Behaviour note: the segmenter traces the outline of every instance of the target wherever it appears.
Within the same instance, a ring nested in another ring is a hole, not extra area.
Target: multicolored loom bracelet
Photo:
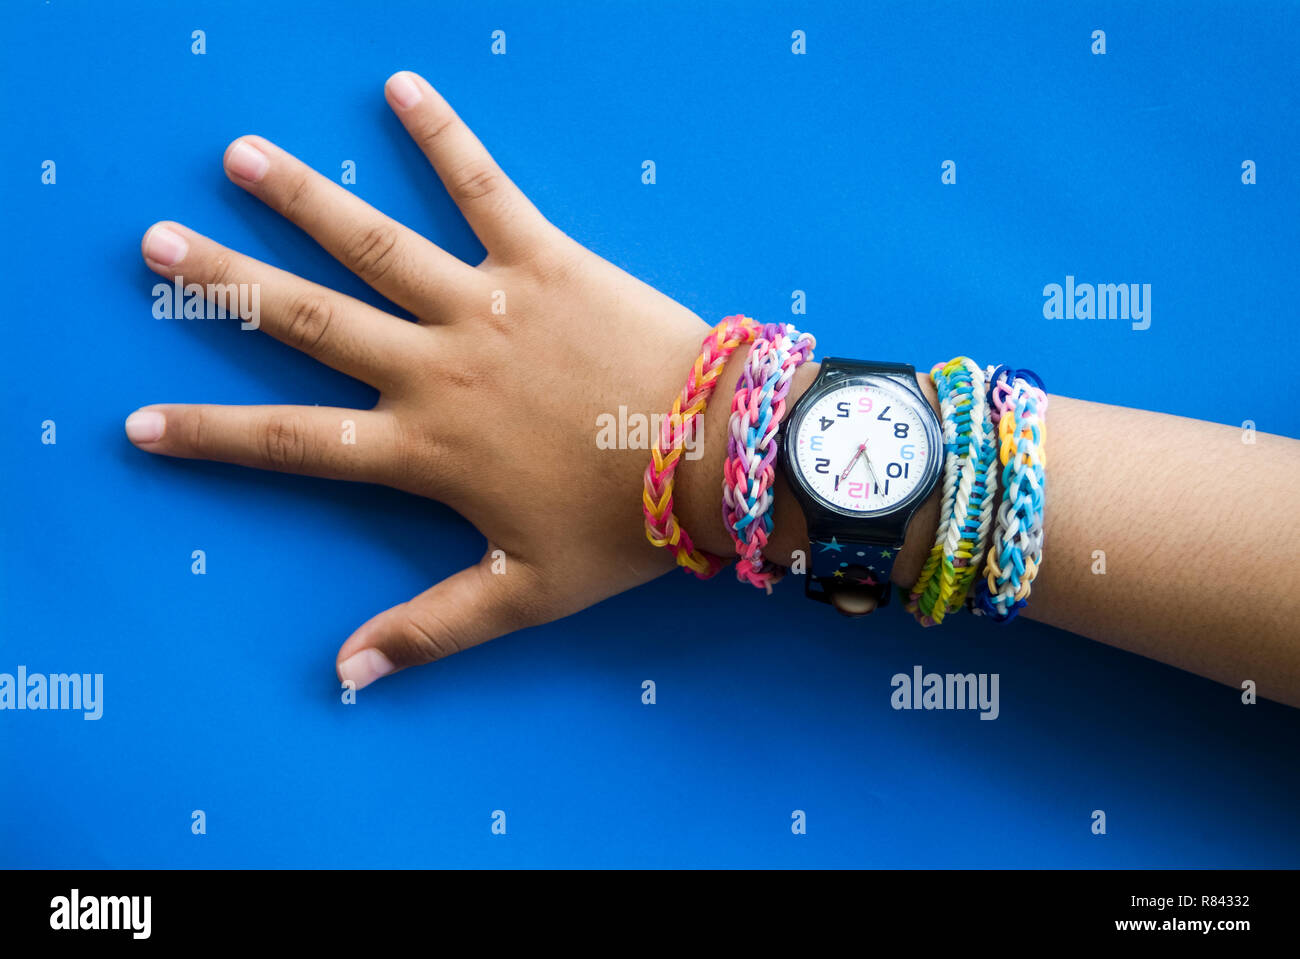
[[[669,548],[678,563],[703,579],[715,575],[728,561],[722,557],[697,549],[673,512],[673,489],[675,472],[681,458],[686,437],[694,430],[728,358],[738,346],[752,342],[760,331],[759,323],[749,317],[734,315],[721,320],[705,339],[682,392],[675,398],[670,415],[663,420],[644,478],[643,508],[647,538],[654,546]]]
[[[961,608],[979,570],[989,537],[997,479],[997,435],[990,421],[984,370],[967,357],[957,357],[930,370],[940,401],[945,454],[941,514],[935,542],[905,606],[923,626],[941,624],[945,615]]]
[[[767,324],[752,345],[734,393],[729,424],[728,452],[722,486],[722,517],[740,558],[736,567],[737,578],[771,593],[773,585],[783,577],[785,569],[764,559],[763,552],[773,526],[775,463],[777,452],[776,434],[786,411],[786,399],[796,367],[812,358],[816,340],[811,334],[799,332],[792,324]]]
[[[996,530],[990,547],[986,577],[978,583],[972,601],[972,611],[1000,622],[1010,622],[1025,605],[1041,563],[1044,533],[1045,453],[1045,415],[1048,401],[1041,379],[1030,370],[1011,370],[1000,366],[988,372],[988,394],[1000,442],[1003,496],[997,515]]]

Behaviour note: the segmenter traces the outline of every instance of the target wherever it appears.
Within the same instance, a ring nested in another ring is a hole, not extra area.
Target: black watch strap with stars
[[[837,586],[869,591],[875,595],[878,606],[887,606],[892,591],[890,581],[894,561],[901,543],[861,539],[829,534],[822,536],[813,534],[810,544],[810,554],[804,592],[808,597],[826,603],[832,602],[831,593]]]

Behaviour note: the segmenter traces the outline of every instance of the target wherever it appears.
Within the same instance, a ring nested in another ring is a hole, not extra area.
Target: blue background
[[[148,457],[126,443],[121,422],[137,406],[164,401],[370,405],[372,391],[272,341],[217,324],[156,321],[138,240],[152,221],[171,217],[242,251],[383,304],[296,229],[225,180],[220,155],[236,135],[260,132],[337,180],[343,160],[357,162],[356,193],[474,263],[483,251],[384,102],[382,81],[398,68],[420,70],[438,86],[542,211],[570,235],[709,318],[740,311],[771,319],[789,315],[791,290],[804,289],[820,353],[901,358],[926,366],[957,351],[1037,368],[1054,392],[1300,435],[1291,359],[1297,250],[1297,8],[1273,4],[1001,5],[460,3],[456,4],[6,3],[3,9],[2,260],[7,266],[3,441],[0,671],[103,672],[106,713],[97,723],[68,712],[0,712],[0,866],[1300,865],[1298,711],[1267,702],[1245,709],[1233,689],[1028,621],[1002,631],[969,619],[922,632],[898,610],[856,623],[811,606],[790,586],[769,601],[724,576],[706,585],[675,574],[573,617],[384,681],[344,708],[333,669],[337,646],[365,619],[478,558],[482,540],[446,508],[388,490]],[[1001,674],[1001,717],[891,710],[889,677],[912,668]],[[1082,281],[1152,283],[1152,327],[1042,319],[1042,287],[1070,273]],[[741,639],[734,620],[763,612],[778,628]],[[666,607],[699,625],[679,634],[652,625]],[[1108,835],[1091,835],[1091,810],[1107,811]],[[508,55],[490,55],[492,30],[506,30]],[[207,551],[207,575],[190,574],[191,550]],[[492,810],[507,811],[508,835],[490,834]],[[791,30],[807,31],[808,54],[791,55]],[[56,420],[58,445],[40,444],[42,420]],[[793,809],[807,811],[808,835],[791,835]],[[190,834],[193,809],[207,812],[208,835]],[[1092,30],[1107,31],[1107,55],[1090,54]],[[1258,163],[1258,185],[1240,183],[1242,160]],[[206,30],[207,55],[191,54],[191,30]],[[957,185],[939,184],[945,159],[958,163]],[[658,704],[641,705],[644,679],[658,683]],[[57,161],[57,185],[39,182],[45,159]],[[657,162],[657,185],[640,183],[644,159]]]

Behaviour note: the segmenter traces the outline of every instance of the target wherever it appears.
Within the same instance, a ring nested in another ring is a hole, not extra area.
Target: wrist
[[[721,495],[732,396],[744,366],[746,350],[740,349],[726,363],[702,420],[697,459],[685,459],[678,469],[676,511],[680,521],[698,547],[730,559],[736,552],[722,520]],[[774,488],[774,525],[764,554],[774,562],[789,566],[796,551],[809,550],[807,526],[801,508],[792,493],[782,469],[778,466]],[[940,485],[920,507],[910,523],[893,568],[892,581],[905,589],[915,583],[933,541],[938,526]],[[796,369],[786,403],[787,412],[816,379],[820,364],[809,362]],[[917,374],[918,385],[937,416],[939,409],[938,398],[928,374]]]

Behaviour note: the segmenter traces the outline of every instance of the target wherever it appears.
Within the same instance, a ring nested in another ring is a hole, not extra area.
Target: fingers
[[[374,308],[367,304],[228,249],[178,223],[164,222],[153,225],[142,240],[142,252],[149,267],[164,277],[202,285],[209,302],[216,301],[227,316],[249,322],[283,342],[340,371],[382,389],[395,385],[401,358],[426,345],[429,332]],[[238,311],[249,306],[248,316]]]
[[[303,229],[336,258],[377,291],[423,319],[441,319],[428,313],[451,306],[454,298],[482,278],[472,267],[442,250],[423,237],[380,212],[261,137],[247,135],[233,142],[225,152],[224,165],[229,178]]]
[[[521,260],[555,230],[505,174],[469,128],[425,79],[405,70],[390,77],[385,88],[389,104],[435,168],[455,202],[486,249],[503,262]]]
[[[525,580],[517,564],[510,574],[494,575],[486,561],[461,571],[408,601],[383,612],[363,625],[342,645],[335,663],[340,680],[352,680],[359,689],[392,672],[438,660],[527,625],[519,611],[525,604],[514,601]]]
[[[153,405],[134,412],[126,421],[127,438],[144,451],[177,457],[214,460],[263,469],[331,478],[392,485],[399,472],[399,449],[394,421],[388,413],[325,407],[281,406]]]

